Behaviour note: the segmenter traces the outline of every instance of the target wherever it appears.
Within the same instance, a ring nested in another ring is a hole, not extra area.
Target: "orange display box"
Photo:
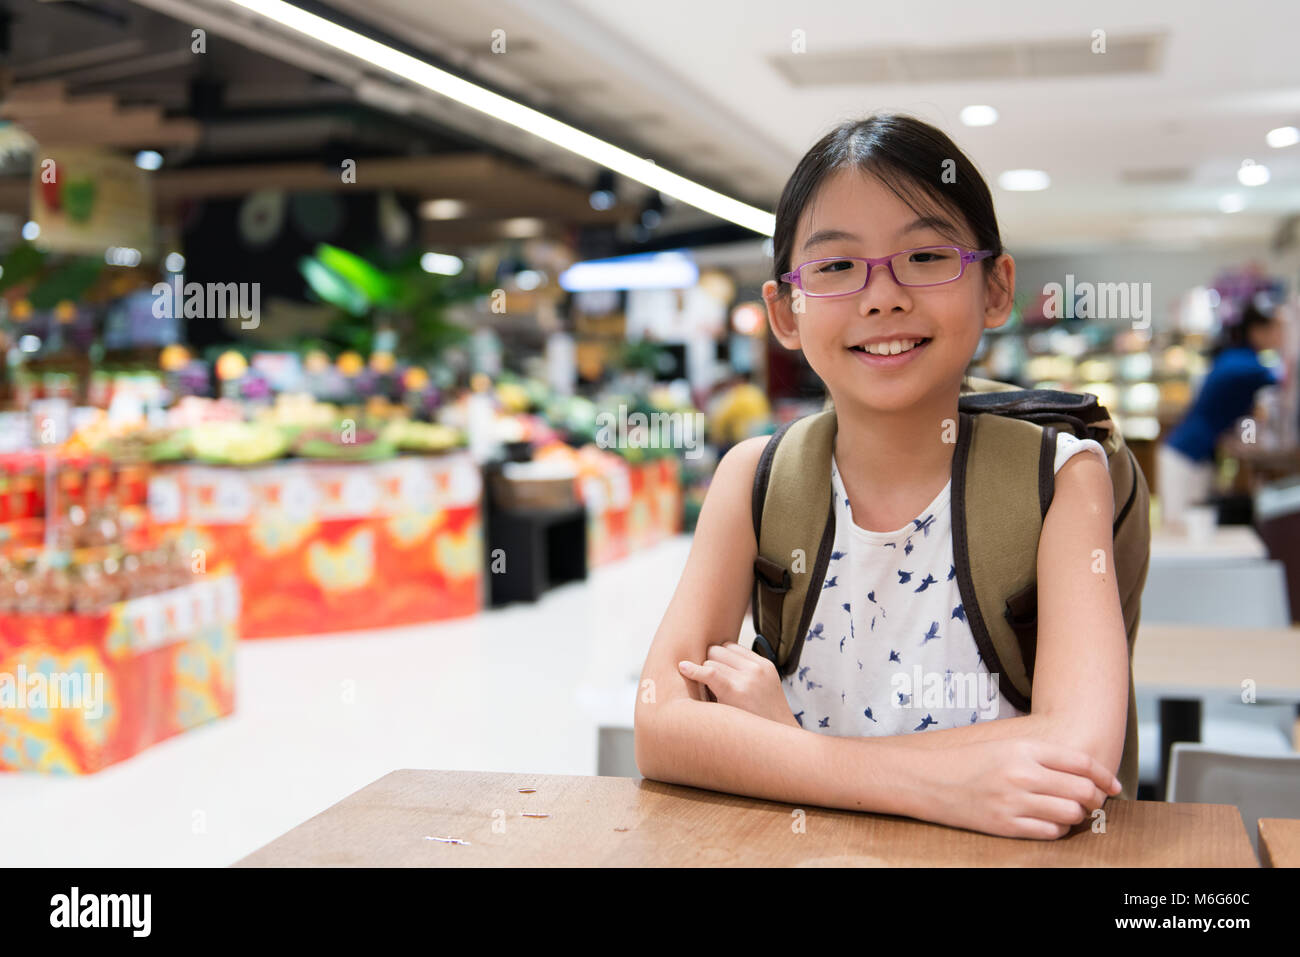
[[[188,553],[206,570],[235,573],[242,582],[243,608],[240,627],[243,638],[286,637],[419,623],[474,614],[483,606],[484,566],[481,515],[481,473],[467,454],[408,457],[365,463],[286,462],[249,468],[184,465],[160,470],[150,484],[150,510],[154,520],[181,537]]]
[[[588,513],[588,564],[594,567],[624,558],[632,552],[652,545],[681,532],[683,508],[679,461],[672,456],[626,467],[601,476],[588,478],[579,483],[580,494]]]
[[[0,770],[25,770],[56,773],[90,773],[122,760],[158,742],[232,712],[234,704],[234,660],[240,599],[238,581],[228,576],[208,576],[192,584],[114,604],[102,614],[0,615]]]

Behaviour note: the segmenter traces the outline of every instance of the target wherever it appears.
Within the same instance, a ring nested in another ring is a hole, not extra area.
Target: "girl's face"
[[[791,286],[783,290],[770,279],[762,289],[775,337],[788,349],[801,349],[838,406],[850,400],[881,411],[906,409],[938,395],[956,394],[984,329],[1002,325],[1011,312],[1015,262],[1005,253],[995,261],[994,270],[1002,279],[1006,291],[987,280],[982,261],[968,264],[960,279],[941,285],[914,288],[897,284],[886,265],[873,266],[867,286],[858,293],[829,298],[802,296]],[[949,229],[921,217],[880,181],[853,169],[841,169],[827,178],[802,213],[795,237],[790,272],[809,261],[839,256],[878,258],[921,246],[955,244],[972,251],[977,249],[971,228],[959,214],[943,214]],[[885,365],[866,356],[861,347],[870,342],[896,340],[929,340]]]

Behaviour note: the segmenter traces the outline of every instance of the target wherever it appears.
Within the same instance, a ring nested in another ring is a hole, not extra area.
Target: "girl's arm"
[[[908,742],[922,748],[950,748],[971,742],[1030,737],[1081,749],[1111,771],[1117,771],[1122,757],[1127,717],[1129,664],[1126,633],[1114,570],[1112,525],[1114,508],[1109,473],[1096,454],[1085,451],[1072,456],[1057,473],[1054,496],[1041,532],[1038,555],[1038,632],[1031,715],[978,723],[967,727],[907,735]]]

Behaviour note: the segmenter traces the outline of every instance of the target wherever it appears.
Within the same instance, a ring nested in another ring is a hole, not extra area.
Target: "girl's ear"
[[[800,349],[798,327],[793,308],[793,296],[782,296],[780,287],[775,280],[767,280],[762,287],[762,295],[766,305],[769,323],[775,337],[781,345],[790,350]]]
[[[1009,319],[1014,303],[1015,275],[1015,260],[1008,254],[1004,253],[996,259],[986,284],[986,303],[984,323],[985,328],[994,328],[1002,326]]]

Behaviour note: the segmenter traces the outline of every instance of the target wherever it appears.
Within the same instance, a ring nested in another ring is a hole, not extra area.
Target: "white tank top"
[[[1023,715],[1002,695],[981,656],[965,616],[954,567],[950,502],[951,481],[915,520],[893,533],[871,532],[856,526],[836,462],[831,457],[836,523],[833,550],[796,671],[781,680],[788,704],[804,729],[840,736],[879,736],[958,727],[981,721]],[[1058,435],[1054,472],[1075,454],[1090,447],[1106,461],[1100,444],[1062,432]]]

